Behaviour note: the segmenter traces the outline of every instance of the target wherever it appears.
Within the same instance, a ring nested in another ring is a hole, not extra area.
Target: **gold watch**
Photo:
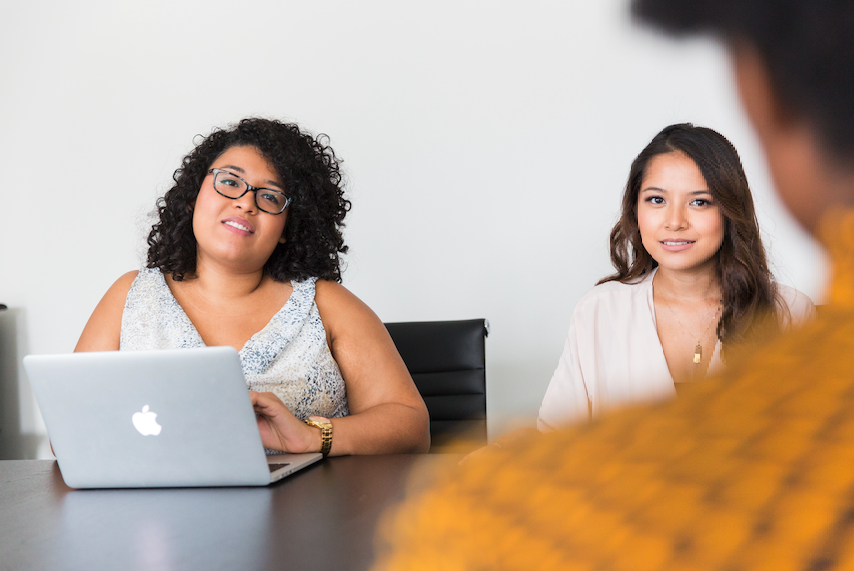
[[[313,416],[303,421],[310,426],[316,427],[321,430],[321,449],[320,451],[324,457],[328,455],[331,449],[332,443],[332,424],[330,420],[326,418],[318,416]]]

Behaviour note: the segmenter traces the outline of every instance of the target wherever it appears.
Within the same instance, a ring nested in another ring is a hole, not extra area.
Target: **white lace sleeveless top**
[[[349,415],[344,380],[327,344],[325,331],[315,301],[315,277],[301,282],[292,281],[293,292],[288,300],[263,329],[252,336],[238,353],[249,390],[275,393],[296,417],[302,420],[314,415],[332,418]],[[129,290],[122,317],[120,350],[148,350],[205,347],[204,342],[194,326],[171,292],[162,273],[156,269],[143,268]]]

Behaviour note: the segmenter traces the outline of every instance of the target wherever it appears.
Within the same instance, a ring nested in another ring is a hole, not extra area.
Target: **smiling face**
[[[198,263],[213,262],[224,263],[242,272],[261,270],[277,245],[284,242],[283,235],[288,211],[274,215],[259,210],[255,202],[254,192],[250,191],[236,199],[230,199],[218,193],[213,187],[214,175],[209,173],[203,181],[193,209],[193,228],[198,246]],[[227,171],[242,178],[252,186],[285,191],[283,183],[273,166],[254,146],[229,147],[209,166]]]
[[[642,181],[638,198],[637,213],[638,224],[644,248],[659,265],[660,271],[694,271],[713,267],[715,256],[723,243],[725,223],[720,208],[714,201],[702,173],[696,163],[683,153],[674,152],[655,156],[649,161]]]

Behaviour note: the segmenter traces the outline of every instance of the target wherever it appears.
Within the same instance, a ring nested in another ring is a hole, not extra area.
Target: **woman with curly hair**
[[[736,150],[728,140],[712,129],[679,123],[663,129],[633,161],[623,197],[621,217],[611,232],[610,251],[616,273],[603,279],[581,299],[574,310],[564,351],[544,398],[537,423],[541,431],[556,428],[624,404],[673,396],[678,388],[720,369],[727,350],[750,340],[761,339],[778,328],[813,317],[816,308],[808,297],[796,290],[773,282],[768,268],[748,183]]]
[[[98,305],[82,333],[75,351],[146,350],[229,345],[238,350],[265,447],[288,452],[320,451],[334,455],[409,452],[425,452],[429,447],[429,420],[426,407],[380,319],[342,285],[339,255],[348,251],[340,231],[350,204],[344,197],[338,160],[323,136],[315,138],[291,124],[252,117],[203,139],[185,158],[173,177],[175,185],[158,201],[157,220],[148,237],[147,267],[121,276]],[[330,423],[333,437],[330,449],[327,436]]]

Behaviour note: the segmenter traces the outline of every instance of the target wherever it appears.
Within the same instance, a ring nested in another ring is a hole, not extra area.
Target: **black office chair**
[[[485,361],[485,338],[488,334],[488,322],[484,319],[461,321],[414,322],[385,324],[398,350],[426,404],[430,417],[430,429],[432,441],[430,452],[465,452],[487,444]]]

